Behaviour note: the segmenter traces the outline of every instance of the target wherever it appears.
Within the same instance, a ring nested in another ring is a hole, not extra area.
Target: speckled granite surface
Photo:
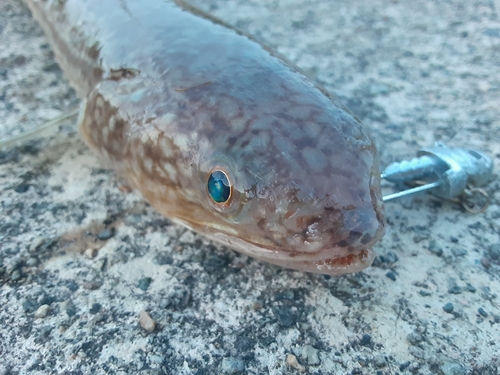
[[[500,198],[498,178],[486,187],[493,201],[486,212],[471,216],[455,203],[441,202],[428,196],[387,204],[387,235],[375,248],[379,255],[374,266],[358,274],[335,278],[299,273],[264,264],[213,244],[158,215],[134,193],[127,192],[113,173],[104,170],[78,137],[70,123],[57,134],[0,154],[0,375],[9,374],[286,374],[304,372],[314,374],[499,374],[500,368]],[[413,156],[418,149],[437,141],[484,150],[500,163],[500,1],[295,0],[259,1],[191,0],[196,5],[266,42],[305,70],[314,79],[339,96],[371,129],[381,152],[382,164]],[[34,127],[70,109],[78,102],[54,61],[41,32],[19,0],[0,0],[0,135],[2,139]]]

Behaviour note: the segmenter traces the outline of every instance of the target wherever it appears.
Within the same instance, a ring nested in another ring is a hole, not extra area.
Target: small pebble
[[[463,248],[459,247],[455,248],[454,248],[451,250],[453,255],[456,257],[464,256],[467,255],[468,251]]]
[[[443,306],[443,310],[447,313],[452,313],[454,309],[453,303],[449,302],[447,303]]]
[[[411,364],[411,362],[407,361],[406,362],[400,363],[399,367],[400,371],[403,371],[407,369]]]
[[[84,251],[84,254],[87,258],[92,259],[96,257],[98,252],[97,249],[89,248]]]
[[[288,366],[300,372],[304,372],[306,371],[305,367],[300,364],[297,360],[296,356],[292,354],[288,354],[286,358],[286,362]]]
[[[432,239],[429,242],[428,250],[438,256],[442,256],[443,252],[442,248],[438,245],[436,241]]]
[[[386,277],[387,277],[393,281],[396,281],[396,274],[394,272],[390,271],[386,273]]]
[[[138,288],[144,291],[146,291],[149,287],[151,283],[152,279],[151,277],[143,277],[145,278],[141,278],[138,282]]]
[[[38,260],[36,258],[32,257],[30,258],[26,261],[26,265],[29,267],[36,267],[37,263],[38,265]]]
[[[425,232],[420,232],[422,233],[418,233],[413,236],[413,242],[415,243],[419,243],[424,240],[428,239],[430,236],[430,234]]]
[[[92,314],[96,314],[101,310],[102,306],[101,304],[97,303],[93,303],[89,311]]]
[[[431,292],[424,290],[420,290],[419,293],[422,296],[431,296],[432,294]]]
[[[50,310],[50,306],[45,304],[43,305],[42,305],[35,311],[34,316],[34,317],[38,319],[42,319],[46,317],[48,314]]]
[[[156,327],[156,323],[150,316],[147,311],[141,311],[139,315],[139,322],[142,328],[149,332],[153,332],[154,331]]]
[[[500,245],[498,244],[492,244],[487,250],[485,254],[486,256],[494,262],[496,263],[500,263]]]
[[[416,332],[412,332],[407,336],[407,340],[413,345],[415,345],[422,341],[423,341],[423,336]]]
[[[107,240],[111,238],[115,235],[115,231],[114,228],[108,228],[110,229],[105,229],[98,234],[97,237],[99,240],[103,241]]]
[[[245,364],[242,359],[231,357],[227,357],[229,358],[224,358],[222,361],[221,368],[222,372],[226,374],[235,374],[242,373],[245,369]]]
[[[308,365],[316,366],[320,364],[319,356],[318,355],[319,351],[312,346],[313,345],[305,345],[302,349],[301,353],[301,357],[306,361]]]
[[[367,334],[363,334],[359,343],[361,345],[367,347],[369,347],[373,345],[372,339],[371,335]]]
[[[38,237],[34,239],[33,239],[31,243],[28,251],[31,253],[33,253],[35,252],[44,244],[45,240],[43,237]]]
[[[22,278],[22,274],[20,270],[14,270],[11,275],[10,278],[12,281],[18,281]]]
[[[479,309],[478,307],[478,312],[482,317],[486,318],[488,315],[488,314],[481,306]]]
[[[77,312],[77,308],[76,307],[72,301],[67,301],[65,305],[65,309],[66,313],[69,317],[75,316]]]
[[[461,294],[462,292],[462,288],[457,285],[455,285],[451,286],[448,290],[448,293],[453,294]]]
[[[194,243],[195,239],[195,236],[193,232],[189,230],[186,230],[179,238],[179,242],[181,243],[190,244]]]
[[[472,293],[475,293],[477,291],[475,287],[468,283],[467,282],[465,289],[466,290]]]
[[[385,367],[387,365],[387,361],[384,355],[380,354],[376,354],[374,358],[374,362],[376,367],[379,368]]]
[[[26,183],[20,183],[14,190],[15,192],[20,193],[24,193],[28,191],[30,186],[30,185]]]

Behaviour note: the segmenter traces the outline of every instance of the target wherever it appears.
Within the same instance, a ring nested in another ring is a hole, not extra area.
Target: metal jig
[[[493,160],[483,153],[475,150],[449,147],[438,142],[434,147],[422,149],[417,152],[417,157],[411,160],[392,163],[381,173],[381,178],[396,184],[410,185],[410,188],[383,197],[384,202],[421,192],[427,191],[440,198],[455,200],[459,200],[465,209],[471,212],[480,212],[485,210],[489,203],[489,195],[480,187],[487,184],[491,179],[493,168]]]

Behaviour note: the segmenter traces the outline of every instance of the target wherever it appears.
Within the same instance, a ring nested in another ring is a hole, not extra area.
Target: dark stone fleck
[[[97,303],[93,303],[90,310],[88,311],[92,314],[97,314],[101,309],[102,308],[101,304]]]
[[[443,310],[447,313],[452,313],[454,309],[453,303],[449,302],[447,303],[443,306]]]
[[[60,72],[60,69],[58,64],[54,61],[54,62],[49,63],[43,66],[42,69],[43,71],[48,72]]]
[[[21,271],[17,269],[12,272],[10,278],[13,281],[18,281],[22,279],[22,275]]]
[[[457,285],[455,285],[451,286],[448,290],[448,293],[453,294],[461,294],[462,292],[462,288]]]
[[[158,255],[154,258],[154,262],[159,265],[172,265],[173,263],[173,259],[170,255],[163,253],[159,254],[156,254]]]
[[[279,306],[274,306],[272,309],[273,312],[278,321],[279,325],[286,327],[292,327],[296,322],[297,318],[293,312],[287,307]]]
[[[208,256],[204,259],[203,264],[205,271],[210,274],[216,273],[218,271],[222,269],[226,269],[228,267],[227,266],[230,262],[229,256],[227,254],[219,255],[214,254],[209,256]]]
[[[367,347],[371,347],[373,344],[371,335],[367,334],[363,334],[363,335],[359,343],[361,345]]]
[[[20,193],[24,193],[28,191],[31,185],[26,183],[20,183],[14,190],[15,192]]]
[[[65,309],[66,313],[69,317],[75,316],[77,312],[77,308],[76,307],[72,301],[67,301],[65,305]]]
[[[382,254],[376,257],[373,263],[373,266],[381,268],[388,268],[393,264],[399,260],[398,256],[394,253],[393,252],[389,252],[385,254]]]
[[[74,292],[77,291],[79,287],[77,283],[73,280],[69,280],[66,282],[66,286],[70,291]]]
[[[84,289],[91,290],[95,290],[99,289],[102,285],[102,282],[98,281],[92,281],[88,282],[84,282],[83,285]]]
[[[20,66],[25,64],[27,60],[26,56],[22,55],[17,55],[12,59],[12,63],[17,66]]]
[[[467,283],[465,288],[464,289],[469,292],[474,293],[478,290],[473,286],[471,284]]]
[[[456,257],[463,256],[467,255],[468,251],[463,248],[459,247],[458,248],[454,248],[451,250],[453,255]]]
[[[426,296],[431,296],[432,294],[431,292],[424,290],[420,290],[419,293],[420,295],[425,297]]]
[[[38,305],[33,303],[33,302],[29,300],[25,300],[22,304],[23,310],[28,313],[31,313],[35,311],[38,307]]]
[[[38,300],[39,305],[50,305],[57,300],[56,299],[54,296],[52,296],[48,295],[44,295]]]
[[[412,363],[409,361],[405,362],[404,362],[399,365],[399,370],[402,371],[406,370],[410,365]]]
[[[397,262],[399,259],[397,255],[393,252],[389,252],[385,254],[380,256],[382,262],[388,263],[392,263],[390,264]]]
[[[98,234],[97,237],[98,239],[103,241],[107,240],[111,238],[115,235],[115,231],[114,228],[108,228],[110,229],[105,229]]]
[[[149,287],[151,283],[152,279],[153,278],[147,277],[143,277],[145,278],[141,278],[138,282],[138,288],[144,291],[146,291]]]
[[[396,281],[396,274],[394,272],[390,271],[386,273],[386,276],[393,281]]]
[[[407,336],[407,340],[413,345],[417,345],[419,342],[423,341],[423,336],[416,332],[412,332]]]
[[[486,250],[485,255],[488,258],[494,263],[499,264],[500,262],[500,244],[493,244]]]
[[[171,290],[168,296],[167,295],[168,301],[168,306],[174,309],[178,310],[182,310],[188,306],[191,299],[191,293],[188,287],[184,285],[175,285]]]
[[[422,232],[415,234],[413,237],[413,242],[417,244],[418,243],[429,238],[430,236],[430,234],[426,232]]]
[[[40,343],[48,342],[47,341],[48,339],[53,328],[54,327],[48,326],[42,326],[38,332],[39,336],[35,339],[35,342]]]
[[[277,341],[271,336],[265,336],[260,338],[260,342],[264,344],[266,346],[268,346]]]
[[[240,335],[242,336],[238,336],[236,340],[234,345],[237,350],[241,353],[244,352],[251,351],[253,350],[255,345],[255,341],[253,338],[249,337],[246,335]]]
[[[435,240],[430,240],[429,243],[428,250],[438,256],[440,256],[443,254],[443,250],[442,249],[437,243]]]
[[[486,318],[488,315],[488,314],[481,306],[479,309],[478,307],[478,312],[482,317]]]

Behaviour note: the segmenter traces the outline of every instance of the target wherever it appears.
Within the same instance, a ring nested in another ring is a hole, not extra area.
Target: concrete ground
[[[127,192],[114,174],[104,169],[79,138],[71,122],[54,135],[0,153],[0,374],[293,374],[500,374],[500,184],[496,175],[486,189],[492,201],[485,213],[469,214],[458,203],[441,201],[427,195],[386,204],[387,234],[374,250],[379,254],[373,266],[360,273],[336,278],[296,272],[265,264],[216,245],[158,215],[135,193]],[[483,150],[500,166],[500,2],[496,0],[252,0],[193,0],[189,1],[273,47],[336,95],[370,127],[380,150],[382,165],[413,156],[418,149],[437,142]],[[52,57],[45,38],[20,0],[0,0],[0,140],[24,132],[73,108],[79,102]]]

